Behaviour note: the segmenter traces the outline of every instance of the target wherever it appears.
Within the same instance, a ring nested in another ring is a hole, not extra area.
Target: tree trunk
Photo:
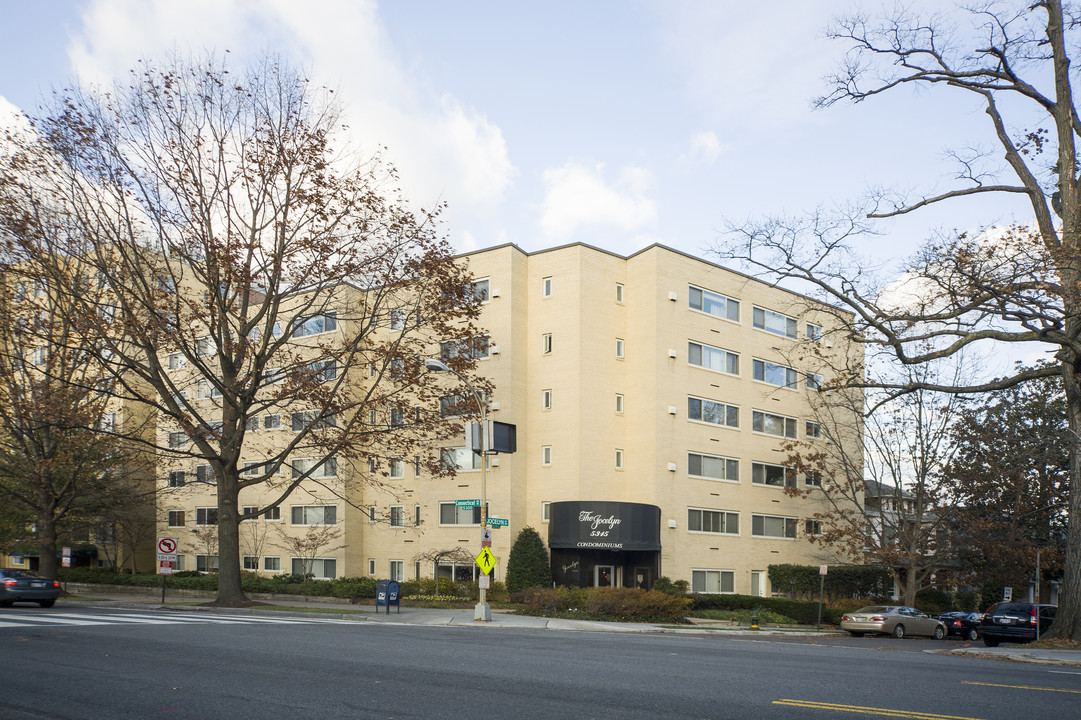
[[[250,603],[242,588],[240,566],[238,495],[237,479],[232,477],[221,477],[218,487],[218,589],[216,604],[224,606],[244,606]]]
[[[48,513],[43,512],[38,520],[38,531],[37,535],[39,554],[39,562],[38,573],[44,577],[54,580],[58,578],[57,553],[57,535],[55,519],[52,515],[51,506]]]
[[[1067,402],[1067,416],[1072,439],[1069,450],[1069,474],[1070,482],[1068,504],[1068,526],[1063,579],[1060,589],[1058,610],[1055,621],[1046,637],[1060,637],[1081,640],[1081,454],[1078,441],[1081,431],[1081,386],[1077,368],[1065,362],[1063,376]]]

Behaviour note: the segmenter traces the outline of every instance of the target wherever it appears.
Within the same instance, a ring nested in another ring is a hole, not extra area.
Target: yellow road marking
[[[953,716],[883,708],[878,708],[799,700],[782,699],[773,702],[772,704],[818,709],[860,713],[913,719],[918,720],[978,720],[980,719],[961,716]]]
[[[1007,688],[1059,692],[1081,694],[1081,690],[1077,689],[1069,689],[1046,687],[1019,685],[998,684],[969,681],[962,681],[962,684]]]

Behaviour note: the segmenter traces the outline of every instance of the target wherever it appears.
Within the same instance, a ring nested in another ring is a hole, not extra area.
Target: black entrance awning
[[[623,551],[657,551],[661,550],[660,537],[660,507],[645,504],[604,501],[568,501],[551,503],[550,509],[548,541],[549,548],[569,548]]]

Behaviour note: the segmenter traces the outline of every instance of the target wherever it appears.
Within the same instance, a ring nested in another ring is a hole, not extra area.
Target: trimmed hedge
[[[732,594],[697,594],[692,596],[693,603],[692,610],[705,609],[732,610],[767,610],[790,618],[798,624],[813,625],[817,623],[819,606],[817,602]],[[824,606],[822,610],[822,622],[834,625],[838,624],[844,611]]]
[[[521,597],[525,614],[616,621],[683,623],[692,603],[689,598],[680,598],[653,590],[647,591],[635,588],[606,587],[602,588],[583,588],[562,586],[556,588],[536,587],[514,594]]]
[[[242,588],[245,593],[261,593],[305,596],[324,596],[346,598],[375,598],[376,579],[368,577],[337,578],[333,580],[316,580],[305,576],[291,575],[279,575],[271,577],[260,577],[252,573],[242,573]],[[159,587],[162,582],[161,576],[154,574],[133,575],[115,572],[112,568],[61,568],[58,574],[61,581],[94,584],[106,584],[145,587]],[[185,571],[168,576],[167,585],[172,588],[217,592],[218,578],[216,574],[205,574],[194,571]]]
[[[892,576],[889,568],[878,566],[846,565],[830,565],[824,584],[826,597],[831,600],[843,598],[873,598],[882,596],[888,593],[892,587]],[[808,600],[817,600],[821,581],[818,566],[812,566],[788,564],[780,564],[768,566],[768,576],[774,591],[783,593],[794,592],[796,597]]]

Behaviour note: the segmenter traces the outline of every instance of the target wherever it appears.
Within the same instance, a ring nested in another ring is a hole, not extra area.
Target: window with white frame
[[[820,472],[816,471],[812,471],[805,474],[804,479],[805,485],[811,487],[822,487],[822,476]]]
[[[453,448],[442,448],[440,451],[440,461],[443,468],[456,471],[480,470],[482,466],[482,458],[480,454],[473,452],[472,448],[460,447]]]
[[[254,556],[244,555],[242,559],[242,565],[244,570],[253,571],[259,571],[259,556]]]
[[[196,556],[196,570],[203,573],[216,572],[219,567],[219,559],[217,555],[210,555],[200,554]]]
[[[739,513],[697,508],[688,508],[688,531],[702,533],[739,535]]]
[[[615,394],[615,412],[618,414],[624,414],[624,395],[619,393]]]
[[[439,505],[439,525],[479,525],[481,522],[481,507],[459,507],[453,502],[441,502]]]
[[[796,438],[798,421],[794,418],[757,410],[752,410],[752,431],[780,437]]]
[[[216,478],[215,478],[212,466],[208,464],[201,464],[196,466],[196,482],[204,484],[216,484]]]
[[[204,337],[196,340],[196,352],[197,356],[204,357],[213,354],[216,350],[216,345],[211,337]]]
[[[542,354],[551,354],[553,345],[552,342],[552,333],[543,333],[542,336]]]
[[[246,432],[251,432],[258,431],[260,426],[260,419],[258,415],[253,415],[246,418],[244,422],[244,428]]]
[[[617,303],[624,303],[624,285],[621,283],[615,283],[615,299]]]
[[[306,364],[306,369],[314,374],[314,379],[319,383],[325,383],[333,381],[337,378],[337,363],[335,359],[330,359],[326,360],[318,361]]]
[[[621,359],[625,358],[625,341],[620,338],[616,338],[615,343],[615,350],[616,358]]]
[[[337,327],[337,316],[336,312],[328,312],[311,316],[296,323],[291,334],[294,338],[310,336],[334,331]]]
[[[182,431],[168,433],[168,444],[170,449],[180,449],[186,446],[188,441],[187,435]]]
[[[404,579],[404,562],[400,560],[391,560],[389,563],[389,579],[393,581],[402,582]]]
[[[783,466],[765,463],[752,462],[752,483],[754,484],[778,487],[783,487],[786,485],[794,485],[795,481],[795,475],[792,470]]]
[[[797,385],[797,373],[795,369],[780,364],[758,359],[753,359],[753,376],[754,380],[785,388],[795,389]]]
[[[688,286],[689,308],[735,322],[739,322],[739,314],[740,302],[732,298],[693,286]]]
[[[550,511],[551,501],[543,501],[542,504],[542,522],[549,522],[550,518]]]
[[[244,477],[257,477],[263,473],[266,464],[265,462],[251,461],[244,461],[240,474]]]
[[[542,278],[542,297],[546,298],[552,296],[552,276]]]
[[[263,567],[264,571],[275,572],[281,572],[281,558],[274,556],[265,556],[263,559]]]
[[[547,445],[541,447],[541,461],[543,466],[550,466],[552,463],[552,447]]]
[[[395,479],[400,479],[404,478],[404,470],[405,464],[401,458],[391,458],[389,465],[389,477]]]
[[[318,410],[308,410],[291,413],[291,427],[294,432],[299,432],[308,428],[319,429],[337,427],[336,417],[333,413],[320,417],[322,413]]]
[[[739,460],[702,453],[688,452],[688,476],[716,480],[734,482],[739,482]]]
[[[168,512],[168,527],[184,527],[186,523],[186,513],[182,510],[172,510]]]
[[[406,309],[401,307],[390,309],[389,318],[389,326],[390,330],[399,331],[405,329]]]
[[[337,509],[336,505],[309,505],[299,506],[295,505],[290,507],[291,517],[291,524],[296,525],[332,525],[337,523]]]
[[[805,521],[805,527],[804,534],[812,536],[821,534],[822,529],[821,522],[818,520],[810,519]]]
[[[712,400],[690,396],[688,400],[688,420],[733,428],[739,428],[739,410],[736,406]]]
[[[374,558],[368,558],[368,574],[374,576],[376,573],[376,562]]]
[[[404,527],[405,523],[404,506],[398,505],[390,506],[390,511],[389,515],[391,527]]]
[[[733,352],[689,340],[688,347],[688,364],[719,372],[735,375],[739,375],[739,355]]]
[[[421,507],[419,504],[414,506],[413,523],[415,527],[420,527],[422,523],[421,514]]]
[[[332,456],[320,461],[321,460],[310,458],[303,458],[295,459],[291,462],[292,474],[292,478],[297,478],[302,476],[310,470],[308,477],[317,479],[322,478],[333,478],[338,477],[336,457]]]
[[[486,278],[473,281],[470,285],[471,291],[473,295],[479,303],[486,303],[490,298],[490,291],[489,293],[490,280]]]
[[[806,421],[805,426],[805,436],[811,438],[821,438],[821,424],[813,421]]]
[[[263,426],[265,430],[273,430],[280,429],[281,425],[281,415],[277,414],[268,414],[263,417]]]
[[[242,515],[251,515],[253,516],[248,518],[244,521],[249,521],[257,519],[258,506],[242,506]]]
[[[297,575],[305,575],[309,567],[311,575],[316,579],[333,579],[337,576],[336,569],[336,560],[332,558],[317,558],[313,559],[299,558],[293,557],[291,561],[292,574]]]
[[[213,383],[207,380],[203,379],[196,382],[196,399],[203,399],[221,397],[221,390]]]
[[[175,470],[173,471],[169,471],[168,476],[168,487],[174,488],[183,487],[186,485],[185,471],[181,470]]]
[[[463,393],[459,394],[450,394],[441,396],[439,401],[441,417],[455,417],[472,414],[477,410],[477,403],[475,397],[470,393]]]
[[[372,505],[367,507],[366,513],[370,523],[374,523],[376,520],[377,514],[376,516],[377,511],[376,506]]]
[[[808,323],[806,325],[806,336],[808,340],[818,342],[822,341],[823,333],[822,327],[816,324]]]
[[[734,571],[728,570],[698,569],[692,569],[692,577],[691,590],[696,593],[711,594],[734,593]]]
[[[552,406],[552,389],[543,389],[542,392],[541,405],[541,409],[546,411],[551,410]]]
[[[183,369],[186,365],[186,358],[182,353],[178,352],[169,353],[167,357],[167,368],[171,370]]]
[[[806,387],[811,390],[821,390],[823,381],[822,374],[807,372],[805,375]]]
[[[797,518],[763,515],[752,515],[752,535],[758,537],[783,538],[794,539],[796,536]]]
[[[621,449],[616,449],[615,452],[614,460],[615,470],[624,470],[624,451]]]
[[[268,508],[263,514],[263,519],[270,521],[281,521],[281,506],[274,506],[276,507]]]
[[[797,333],[797,319],[779,313],[755,306],[753,310],[753,327],[790,338],[795,338]]]
[[[212,526],[217,525],[218,517],[218,507],[202,507],[196,509],[196,526]]]
[[[461,357],[474,360],[488,358],[490,339],[486,334],[472,337],[442,342],[440,348],[441,359],[446,362],[456,357]]]

